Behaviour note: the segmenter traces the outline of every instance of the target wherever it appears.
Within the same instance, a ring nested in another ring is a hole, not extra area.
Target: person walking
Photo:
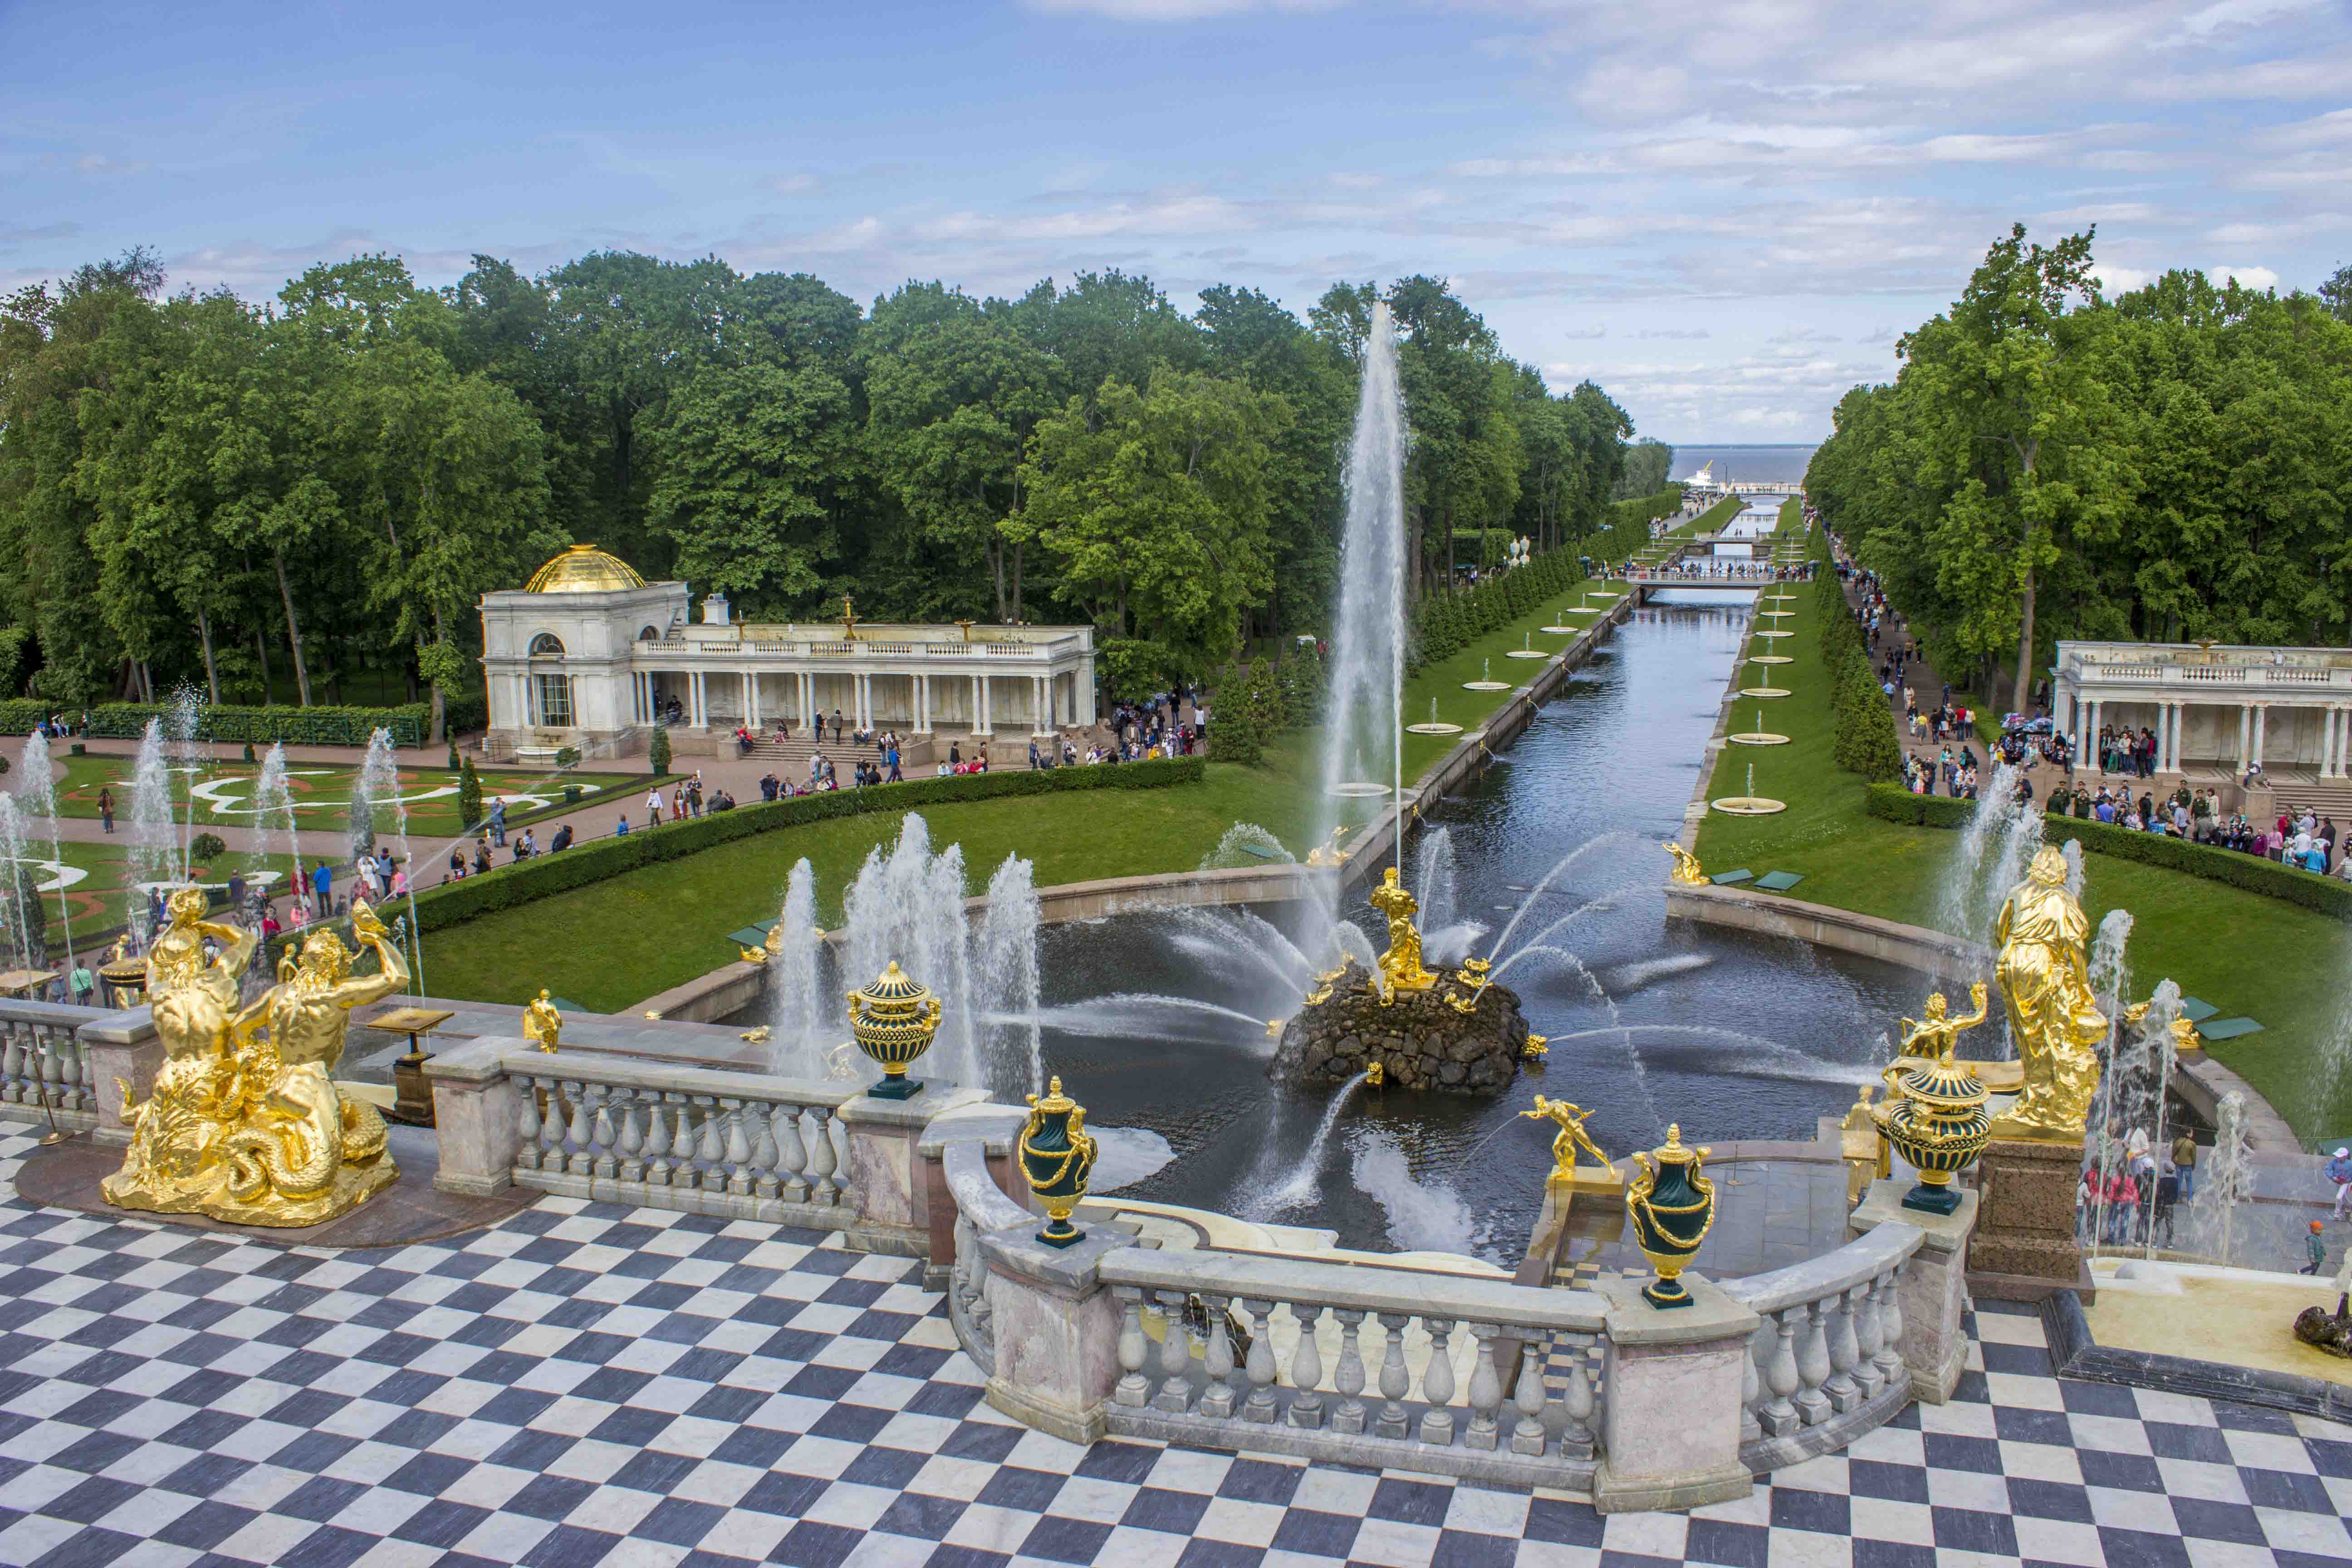
[[[2337,1147],[2325,1169],[2326,1177],[2336,1185],[2334,1216],[2339,1220],[2347,1218],[2352,1211],[2352,1148]]]
[[[615,837],[626,837],[630,831],[630,827],[627,817],[624,814],[619,817],[615,831]]]
[[[506,802],[502,797],[494,800],[489,810],[488,823],[492,843],[495,847],[505,847],[507,832],[506,822]]]
[[[324,858],[317,861],[312,876],[312,882],[321,914],[332,909],[331,893],[332,872]]]
[[[2323,1221],[2311,1220],[2305,1240],[2308,1263],[2298,1271],[2305,1275],[2316,1276],[2324,1265],[2326,1255]]]
[[[662,798],[660,789],[656,786],[650,790],[646,801],[646,806],[649,826],[659,827],[662,820]]]
[[[2193,1137],[2184,1131],[2174,1139],[2171,1152],[2172,1161],[2178,1174],[2179,1200],[2183,1203],[2194,1201],[2197,1145]]]
[[[98,802],[103,832],[110,836],[114,831],[114,807],[110,789],[102,788]]]

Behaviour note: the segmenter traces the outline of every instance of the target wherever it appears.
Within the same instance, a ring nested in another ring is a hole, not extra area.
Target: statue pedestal
[[[1994,1137],[1977,1161],[1980,1203],[1977,1228],[1969,1247],[1968,1279],[1973,1294],[1994,1300],[2039,1302],[2059,1289],[2074,1289],[2086,1304],[2095,1298],[2092,1279],[2076,1237],[2075,1193],[2080,1184],[2084,1149],[2080,1137],[2066,1141]]]

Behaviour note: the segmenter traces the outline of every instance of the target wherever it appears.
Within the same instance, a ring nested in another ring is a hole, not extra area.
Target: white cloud
[[[2156,280],[2158,272],[2102,262],[2092,268],[2092,275],[2099,283],[2104,294],[2110,298],[2137,290]]]
[[[2233,279],[2244,287],[2255,289],[2274,289],[2280,281],[2278,273],[2270,268],[2259,266],[2213,266],[2206,268],[2207,276],[2218,284]]]

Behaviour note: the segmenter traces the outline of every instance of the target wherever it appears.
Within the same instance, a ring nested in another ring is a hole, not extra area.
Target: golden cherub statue
[[[1676,885],[1708,885],[1709,880],[1696,857],[1677,841],[1667,840],[1663,845],[1672,858],[1673,863],[1670,872],[1670,882]]]
[[[1366,1082],[1369,1087],[1379,1088],[1384,1087],[1385,1079],[1384,1059],[1376,1057],[1371,1059],[1365,1074]]]
[[[2077,900],[2067,891],[2065,860],[2057,846],[2044,846],[2032,859],[2026,879],[2011,892],[1998,917],[1994,937],[2000,948],[1996,972],[2022,1068],[2021,1094],[2013,1107],[1992,1124],[1991,1136],[2069,1141],[2080,1139],[2101,1072],[2095,1048],[2109,1025],[2087,980],[2084,950],[2089,924]]]
[[[1382,884],[1369,896],[1368,901],[1388,920],[1390,946],[1378,962],[1388,992],[1428,990],[1441,977],[1425,970],[1422,963],[1422,938],[1410,918],[1418,909],[1417,900],[1400,884],[1397,867],[1384,868]]]
[[[1559,1129],[1550,1148],[1556,1164],[1548,1180],[1552,1184],[1573,1184],[1579,1181],[1579,1149],[1588,1152],[1601,1169],[1597,1177],[1585,1177],[1587,1184],[1622,1184],[1622,1177],[1609,1158],[1591,1138],[1583,1126],[1591,1112],[1563,1100],[1550,1100],[1539,1094],[1535,1098],[1533,1109],[1520,1113],[1523,1119],[1552,1121]]]
[[[1946,1064],[1952,1062],[1958,1035],[1983,1023],[1988,1016],[1987,987],[1980,982],[1971,984],[1970,998],[1977,1010],[1969,1016],[1952,1018],[1948,1016],[1948,1004],[1943,993],[1933,993],[1926,999],[1923,1019],[1900,1018],[1904,1029],[1899,1054]]]
[[[549,990],[542,987],[537,998],[526,1006],[521,1026],[524,1036],[535,1043],[541,1051],[552,1054],[560,1049],[560,1037],[563,1021],[561,1012],[553,1005]]]

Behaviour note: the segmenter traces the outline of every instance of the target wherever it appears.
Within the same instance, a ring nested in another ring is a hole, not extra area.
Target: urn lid
[[[1696,1163],[1708,1152],[1707,1149],[1685,1146],[1682,1143],[1679,1124],[1675,1123],[1669,1126],[1666,1142],[1653,1152],[1651,1156],[1662,1165],[1686,1165]]]
[[[1060,1078],[1056,1075],[1051,1078],[1047,1095],[1042,1099],[1034,1094],[1024,1097],[1034,1111],[1048,1116],[1069,1113],[1078,1109],[1077,1103],[1064,1094]]]
[[[1906,1097],[1936,1106],[1959,1109],[1983,1104],[1988,1093],[1969,1064],[1945,1059],[1927,1061],[1898,1073],[1895,1082]]]
[[[923,1011],[932,996],[928,988],[903,972],[893,959],[881,975],[865,988],[849,994],[854,1009],[883,1020],[910,1016]]]

